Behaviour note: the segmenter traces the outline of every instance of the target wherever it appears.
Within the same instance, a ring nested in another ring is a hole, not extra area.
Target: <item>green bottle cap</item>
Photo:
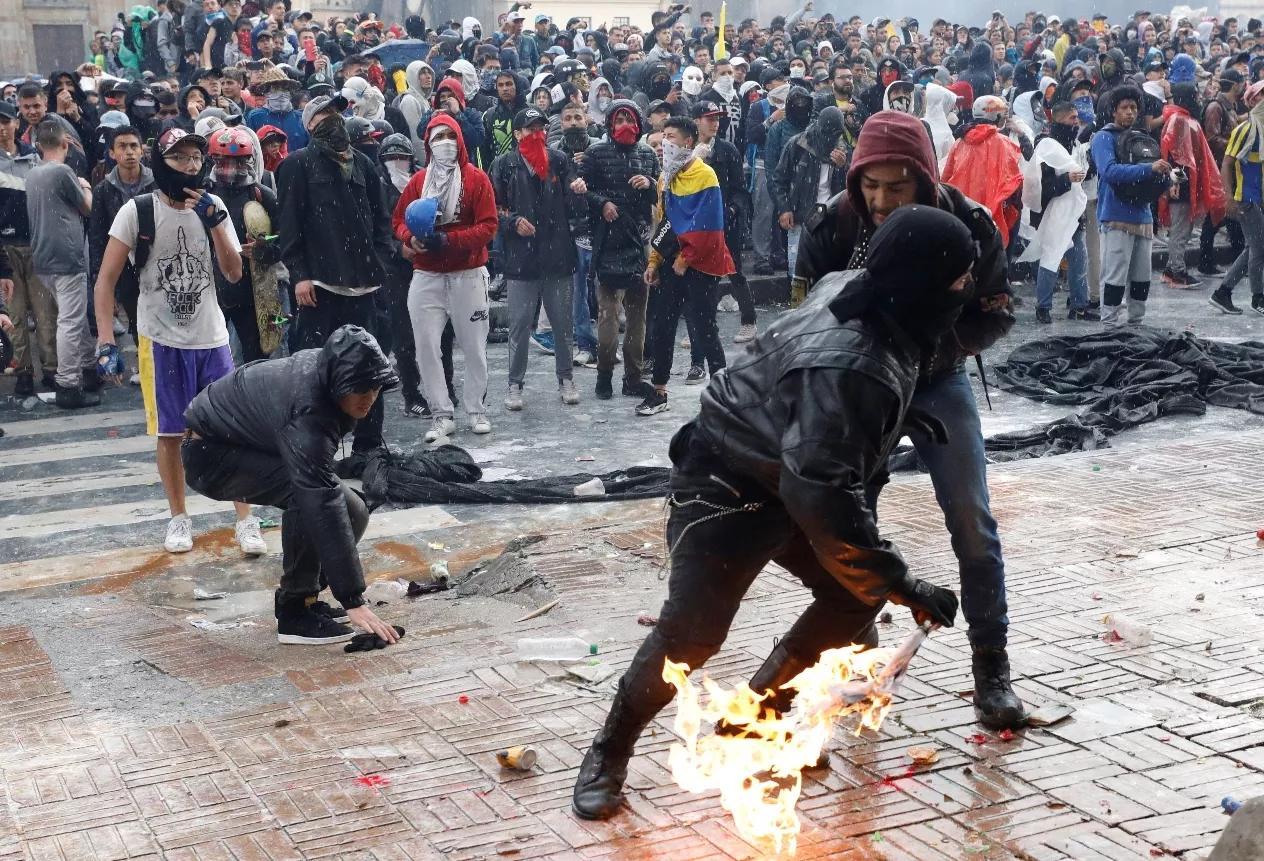
[[[591,643],[589,646],[589,653],[593,655],[598,654],[598,643]]]

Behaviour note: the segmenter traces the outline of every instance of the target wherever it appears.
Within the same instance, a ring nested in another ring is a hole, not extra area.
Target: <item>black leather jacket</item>
[[[648,261],[646,249],[652,227],[652,209],[657,200],[658,163],[654,150],[644,143],[625,145],[606,140],[590,146],[579,166],[579,175],[586,182],[589,219],[592,230],[593,265],[597,274],[638,280]],[[614,221],[607,222],[601,213],[606,202],[613,202],[620,213]],[[631,177],[638,174],[651,179],[648,188],[636,190],[629,183]],[[612,111],[622,104],[633,104],[617,99],[611,106]]]
[[[288,469],[294,497],[303,524],[314,541],[323,572],[335,597],[347,608],[362,606],[365,581],[341,485],[334,471],[334,457],[342,438],[353,430],[356,421],[339,408],[336,396],[364,390],[381,379],[385,357],[354,339],[338,339],[335,335],[323,348],[299,351],[288,358],[249,363],[201,391],[185,412],[186,424],[201,437],[278,455]],[[216,498],[212,488],[196,488]]]
[[[871,311],[851,320],[838,311],[846,303],[845,288],[857,272],[828,275],[798,311],[781,317],[705,389],[695,426],[729,474],[756,481],[765,492],[780,500],[807,537],[822,565],[860,599],[873,603],[910,588],[911,578],[899,550],[879,536],[875,514],[866,502],[865,486],[884,482],[887,457],[900,438],[903,419],[914,391],[923,354],[914,342],[885,315]]]
[[[933,379],[963,363],[967,356],[976,355],[990,347],[1013,327],[1015,320],[1009,300],[1012,292],[1007,280],[1007,259],[1000,235],[987,210],[950,185],[939,184],[938,207],[957,216],[970,230],[979,246],[979,254],[972,272],[975,284],[973,301],[964,308],[951,334],[943,339],[935,356],[922,370],[923,378]],[[803,279],[808,290],[828,272],[840,271],[862,265],[851,261],[858,243],[866,243],[874,230],[863,223],[844,192],[818,206],[805,223],[798,250],[794,280]]]

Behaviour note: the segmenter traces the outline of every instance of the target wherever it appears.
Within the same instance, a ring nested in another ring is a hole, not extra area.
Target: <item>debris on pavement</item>
[[[646,613],[641,613],[637,619],[637,624],[642,626],[651,627],[657,626],[658,622],[658,619]]]
[[[255,622],[247,620],[237,620],[222,622],[218,622],[207,619],[204,617],[187,617],[187,621],[194,627],[201,630],[216,632],[231,630],[241,627],[252,627],[257,626]]]
[[[893,620],[893,615],[889,611],[885,611],[879,615],[879,623],[884,624],[892,624]]]
[[[1107,636],[1103,638],[1108,642],[1114,642],[1123,641],[1133,648],[1148,645],[1153,641],[1153,630],[1150,626],[1146,625],[1123,614],[1113,613],[1104,617],[1103,622],[1108,627]]]
[[[1134,558],[1138,558],[1140,554],[1140,550],[1135,548],[1117,548],[1110,551],[1110,555],[1119,558],[1129,559]]]
[[[450,582],[446,577],[443,580],[421,583],[414,581],[409,581],[407,587],[406,596],[411,598],[423,595],[446,591],[450,588]]]
[[[516,622],[521,623],[538,617],[544,615],[560,604],[560,599],[557,599],[532,611],[517,619]]]
[[[576,462],[594,462],[595,458],[591,455],[582,455],[575,458]]]
[[[922,766],[932,764],[938,760],[938,750],[933,747],[922,747],[911,747],[906,750],[906,754],[911,758],[916,765]]]
[[[224,599],[228,597],[228,592],[209,592],[199,587],[195,587],[193,591],[195,601],[204,601]]]
[[[1241,806],[1241,802],[1240,802],[1231,796],[1225,796],[1221,801],[1221,807],[1226,814],[1234,814]]]
[[[572,636],[563,638],[520,638],[517,642],[517,651],[516,660],[521,661],[543,660],[548,661],[581,661],[598,654],[598,644],[589,642],[581,638]],[[542,608],[533,615],[538,615],[545,609]]]
[[[362,651],[372,651],[386,648],[390,644],[381,637],[376,634],[366,632],[355,635],[344,647],[344,652],[351,653]],[[399,638],[403,638],[405,634],[405,629],[397,625],[393,625],[394,630]]]
[[[1035,727],[1051,726],[1071,715],[1076,710],[1071,705],[1059,702],[1048,702],[1028,714],[1028,724]]]
[[[581,680],[591,685],[597,685],[612,677],[616,671],[611,667],[601,664],[581,664],[566,667],[567,675]]]
[[[495,756],[498,762],[502,767],[522,771],[531,771],[538,758],[537,750],[529,746],[514,746],[496,753]]]
[[[391,782],[389,778],[383,775],[374,774],[359,776],[355,781],[358,785],[376,788],[385,786],[389,786]]]
[[[432,580],[436,582],[447,582],[449,578],[449,573],[446,560],[440,559],[430,564],[430,575]]]
[[[582,483],[574,487],[574,495],[578,497],[591,497],[604,496],[606,492],[604,483],[600,477],[595,477],[587,481]]]

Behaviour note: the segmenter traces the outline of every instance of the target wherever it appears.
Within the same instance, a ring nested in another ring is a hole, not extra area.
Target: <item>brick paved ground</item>
[[[277,647],[263,605],[254,609],[260,626],[201,632],[154,590],[189,580],[183,569],[141,572],[110,594],[92,584],[21,602],[31,618],[0,630],[0,861],[87,861],[162,856],[180,861],[290,861],[321,858],[391,861],[494,858],[601,859],[753,859],[715,799],[677,790],[666,770],[671,711],[645,736],[631,767],[628,811],[609,823],[582,823],[569,812],[569,791],[584,750],[606,712],[610,684],[577,686],[555,665],[514,663],[516,637],[588,629],[602,636],[601,661],[622,670],[645,630],[632,620],[661,601],[659,507],[641,503],[549,512],[524,562],[562,603],[546,617],[515,623],[534,604],[444,595],[383,608],[411,630],[400,646],[368,655]],[[966,640],[960,631],[935,634],[917,658],[901,699],[880,734],[837,733],[832,768],[805,779],[799,858],[1129,861],[1169,854],[1202,859],[1226,822],[1218,801],[1264,794],[1264,581],[1256,539],[1264,481],[1258,462],[1264,430],[1232,437],[1079,455],[992,468],[990,476],[1010,573],[1011,649],[1020,691],[1030,705],[1066,700],[1078,709],[1072,720],[1003,740],[973,724]],[[745,679],[808,600],[794,579],[772,568],[757,581],[728,644],[708,669],[727,684]],[[882,522],[918,571],[946,584],[955,580],[954,561],[925,477],[900,478],[883,494]],[[412,573],[434,554],[426,540],[446,539],[454,569],[496,549],[526,515],[516,506],[499,517],[368,547],[371,571]],[[1133,649],[1102,641],[1102,615],[1120,609],[1155,626],[1154,643]],[[276,562],[240,563],[230,556],[195,563],[200,577],[213,567],[230,583],[265,582]],[[200,720],[144,708],[161,684],[202,705]],[[540,764],[529,774],[500,770],[494,751],[525,742],[537,747]],[[121,656],[135,670],[126,684],[70,671]],[[86,647],[67,652],[40,615],[61,610]],[[931,743],[942,751],[935,765],[911,773],[904,750]],[[894,644],[911,626],[904,610],[882,636]],[[99,705],[136,699],[130,710]]]

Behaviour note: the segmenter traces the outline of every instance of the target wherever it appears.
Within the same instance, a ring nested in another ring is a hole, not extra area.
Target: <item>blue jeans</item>
[[[1087,256],[1084,227],[1079,227],[1073,236],[1072,245],[1064,254],[1068,267],[1068,283],[1070,295],[1070,308],[1074,310],[1085,309],[1088,305]],[[1051,309],[1057,272],[1040,267],[1036,284],[1037,308]]]
[[[574,323],[574,341],[576,351],[586,351],[595,357],[597,348],[597,337],[589,305],[589,296],[588,279],[592,257],[592,250],[577,246],[577,266],[573,278],[572,314]]]
[[[1004,568],[997,524],[991,513],[982,432],[974,396],[965,368],[960,367],[932,385],[916,390],[911,406],[925,410],[943,422],[948,432],[948,443],[941,445],[918,432],[909,435],[920,459],[927,466],[959,566],[961,607],[969,628],[969,641],[976,646],[1005,646],[1008,626]],[[869,487],[866,492],[875,511],[879,488]]]

